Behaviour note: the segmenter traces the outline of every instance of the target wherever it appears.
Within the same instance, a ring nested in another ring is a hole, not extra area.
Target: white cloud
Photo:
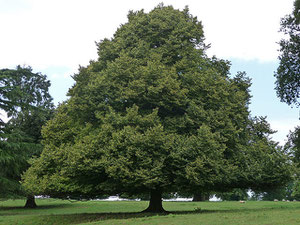
[[[294,130],[297,125],[300,125],[300,122],[298,118],[282,118],[284,119],[269,121],[270,124],[272,129],[277,131],[278,132],[272,135],[274,141],[276,141],[280,143],[280,145],[284,145],[286,143],[287,139],[287,135],[288,135],[290,131],[294,131]]]
[[[200,9],[199,18],[203,20],[205,30],[207,39],[212,45],[211,53],[221,57],[229,58],[256,59],[263,61],[267,61],[276,59],[278,54],[277,50],[279,45],[277,43],[280,39],[280,35],[278,32],[280,25],[280,18],[291,12],[293,1],[291,0],[277,0],[273,1],[265,0],[253,0],[249,1],[237,0],[231,0],[223,1],[214,0],[210,1],[206,1],[205,8]],[[193,6],[197,4],[191,4],[191,12],[197,12]]]
[[[61,77],[61,75],[57,73],[52,74],[50,75],[50,79],[56,79]]]
[[[31,65],[35,71],[47,72],[51,79],[55,79],[52,91],[54,96],[63,96],[60,98],[56,97],[60,102],[66,91],[71,84],[69,76],[77,71],[78,65],[87,65],[91,59],[97,59],[97,53],[95,42],[107,37],[111,37],[119,26],[127,21],[126,17],[129,10],[138,10],[143,8],[148,12],[163,0],[142,1],[138,0],[112,0],[108,1],[90,0],[0,0],[0,22],[1,26],[0,45],[0,68],[8,67],[13,68],[19,64]],[[277,50],[279,47],[277,43],[282,36],[278,32],[280,25],[280,18],[292,11],[294,0],[180,0],[165,0],[164,3],[181,9],[188,5],[191,13],[203,22],[206,42],[212,45],[209,54],[214,54],[221,58],[254,59],[261,61],[276,60],[278,54]],[[287,119],[270,121],[272,128],[279,131],[273,138],[283,144],[287,134],[300,121],[296,118],[292,120]],[[63,68],[68,68],[62,71],[50,72],[48,68]],[[69,84],[63,90],[61,83]]]
[[[88,0],[27,0],[21,1],[25,7],[22,9],[11,4],[6,7],[7,1],[1,0],[0,8],[7,8],[6,12],[0,11],[1,30],[0,43],[0,67],[13,67],[18,64],[26,64],[43,69],[52,66],[64,66],[77,69],[79,64],[84,65],[88,64],[89,60],[97,58],[95,42],[106,37],[111,37],[119,25],[127,21],[126,15],[130,9],[136,10],[144,8],[147,12],[157,5],[162,0],[147,1],[129,0],[125,1],[117,0],[106,1]],[[186,5],[190,5],[190,10],[198,19],[203,21],[207,42],[212,44],[209,54],[215,54],[219,57],[267,60],[276,60],[278,47],[276,43],[279,39],[278,31],[280,18],[291,11],[293,0],[253,0],[249,1],[235,0],[188,0],[184,1],[178,0],[165,0],[165,5],[172,4],[176,8],[182,8]],[[11,10],[14,6],[18,10]]]

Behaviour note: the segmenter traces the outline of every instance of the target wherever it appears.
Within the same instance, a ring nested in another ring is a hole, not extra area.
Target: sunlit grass
[[[25,200],[12,200],[0,202],[0,225],[21,224],[31,225],[44,224],[125,224],[220,224],[300,224],[300,202],[258,202],[250,201],[243,204],[236,202],[164,202],[163,204],[165,209],[171,213],[159,215],[139,212],[147,207],[148,202],[142,201],[138,202],[130,201],[115,202],[101,201],[96,201],[74,202],[52,199],[38,199],[37,203],[39,207],[36,209],[24,209]]]

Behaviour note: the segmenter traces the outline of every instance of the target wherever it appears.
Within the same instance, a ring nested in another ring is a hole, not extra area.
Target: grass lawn
[[[57,225],[64,224],[87,224],[92,225],[103,224],[107,225],[116,224],[164,224],[168,225],[195,224],[211,224],[215,225],[217,224],[232,225],[239,224],[268,225],[282,224],[293,225],[300,224],[300,202],[269,202],[259,201],[261,202],[250,201],[243,204],[236,202],[164,202],[163,204],[165,209],[172,213],[161,215],[146,213],[138,213],[147,207],[148,202],[143,201],[139,202],[128,201],[116,202],[98,201],[74,202],[51,199],[38,199],[37,203],[39,207],[36,209],[24,209],[25,200],[18,200],[0,201],[0,225],[20,224],[29,225],[33,225],[42,224],[40,225],[53,224]]]

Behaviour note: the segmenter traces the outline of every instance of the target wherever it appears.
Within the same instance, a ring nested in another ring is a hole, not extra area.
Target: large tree
[[[145,211],[156,212],[164,211],[161,198],[163,192],[183,191],[193,193],[215,190],[227,190],[234,187],[249,187],[274,186],[285,182],[291,176],[287,163],[281,152],[264,140],[250,120],[248,106],[250,99],[249,89],[250,81],[242,72],[233,77],[229,76],[229,62],[206,56],[202,23],[190,14],[187,7],[182,11],[160,5],[147,14],[143,11],[129,12],[128,22],[119,28],[112,39],[105,39],[98,43],[98,60],[92,62],[86,68],[82,67],[74,77],[76,83],[69,93],[70,99],[59,107],[55,117],[42,129],[45,147],[40,158],[36,159],[25,174],[23,183],[26,189],[36,194],[44,194],[56,197],[93,198],[106,194],[126,194],[150,193],[150,205]]]
[[[15,70],[9,69],[4,69],[0,70],[0,100],[1,108],[9,115],[9,121],[5,124],[2,120],[0,139],[1,137],[0,150],[0,164],[1,168],[0,175],[0,198],[8,198],[26,196],[26,192],[22,188],[20,184],[21,174],[29,167],[28,160],[33,156],[37,156],[42,152],[41,137],[41,128],[50,117],[53,110],[52,98],[49,94],[48,90],[50,83],[46,78],[46,76],[39,73],[33,73],[31,67],[22,67],[18,66]],[[35,206],[34,200],[32,195],[28,195],[26,206],[31,207]]]
[[[300,0],[296,0],[294,3],[294,8],[293,12],[285,17],[281,21],[281,30],[288,38],[280,40],[280,50],[281,54],[279,57],[280,63],[276,73],[275,72],[276,82],[276,88],[278,97],[284,102],[290,105],[295,104],[293,105],[300,106],[300,49]]]

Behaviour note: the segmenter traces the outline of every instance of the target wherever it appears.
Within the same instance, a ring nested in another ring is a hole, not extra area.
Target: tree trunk
[[[31,195],[27,196],[27,198],[26,203],[24,207],[27,208],[36,208],[37,206],[35,202],[35,197],[32,195]]]
[[[205,193],[195,193],[192,201],[194,202],[203,201],[208,201],[209,199],[209,194]]]
[[[162,213],[167,212],[163,209],[162,202],[162,194],[161,190],[155,189],[150,191],[150,200],[148,208],[142,211],[143,212],[160,213]]]

